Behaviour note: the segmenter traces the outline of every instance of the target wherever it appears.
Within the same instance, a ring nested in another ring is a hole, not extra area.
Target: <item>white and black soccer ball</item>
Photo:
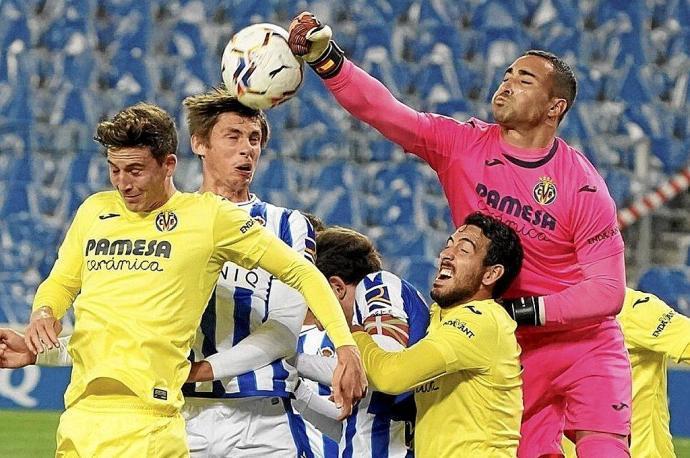
[[[246,106],[257,109],[267,109],[284,102],[296,94],[303,81],[303,60],[293,55],[288,44],[288,31],[274,24],[262,23],[249,26],[236,33],[231,39],[224,50],[221,66],[222,78],[227,90]]]

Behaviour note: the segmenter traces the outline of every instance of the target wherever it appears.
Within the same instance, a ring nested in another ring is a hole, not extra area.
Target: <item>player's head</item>
[[[431,297],[442,307],[448,307],[473,300],[480,300],[500,297],[507,289],[518,273],[522,264],[523,252],[519,237],[513,229],[496,218],[477,212],[467,216],[463,223],[448,240],[445,248],[441,251],[439,271],[433,283]]]
[[[122,197],[127,208],[132,211],[143,212],[154,210],[165,203],[174,189],[172,179],[176,166],[177,134],[175,125],[171,116],[162,109],[152,104],[139,103],[122,110],[111,119],[99,122],[94,139],[105,147],[105,153],[108,159],[110,180]]]
[[[192,149],[202,160],[204,189],[222,193],[229,199],[247,200],[249,192],[249,186],[253,178],[262,149],[267,143],[270,131],[266,118],[262,111],[246,107],[222,89],[214,89],[203,94],[187,97],[183,103],[187,111],[187,119]]]
[[[503,80],[492,97],[492,110],[496,121],[504,127],[519,129],[531,128],[544,124],[550,125],[555,129],[573,104],[576,96],[577,84],[573,71],[567,63],[552,53],[540,50],[529,50],[512,63],[505,72]]]
[[[328,280],[336,296],[343,307],[347,319],[351,321],[354,306],[356,285],[367,275],[381,270],[381,257],[372,243],[366,236],[351,229],[335,226],[326,229],[318,233],[316,243],[317,253],[316,266]]]

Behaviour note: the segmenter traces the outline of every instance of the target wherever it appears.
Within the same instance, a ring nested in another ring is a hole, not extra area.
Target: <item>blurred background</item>
[[[173,114],[181,133],[177,186],[191,192],[200,184],[199,163],[191,153],[180,100],[220,83],[220,56],[230,36],[251,23],[270,22],[286,27],[294,15],[308,9],[334,29],[336,39],[349,58],[377,77],[400,99],[416,109],[449,115],[461,120],[472,116],[491,121],[489,100],[507,65],[526,49],[541,48],[563,56],[575,70],[579,85],[578,99],[560,129],[560,136],[587,155],[605,178],[618,207],[626,244],[628,284],[657,294],[682,313],[690,314],[690,196],[689,192],[690,110],[688,89],[690,69],[690,0],[352,0],[348,1],[242,0],[205,1],[193,0],[0,0],[0,321],[21,329],[28,319],[33,292],[48,273],[73,212],[87,195],[109,187],[106,163],[92,138],[97,121],[141,100],[156,103]],[[310,211],[331,224],[349,225],[369,235],[383,254],[388,268],[427,292],[437,253],[452,229],[447,205],[434,172],[340,109],[309,69],[305,69],[305,83],[295,99],[267,112],[273,133],[252,188],[262,199],[278,205]],[[0,371],[0,407],[61,408],[66,371],[32,368],[21,371]],[[690,400],[674,387],[690,381],[682,371],[670,375],[673,433],[690,436]]]

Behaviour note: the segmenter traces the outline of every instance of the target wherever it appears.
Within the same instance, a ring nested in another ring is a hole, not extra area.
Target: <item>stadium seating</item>
[[[684,26],[690,19],[689,2],[533,0],[476,0],[459,6],[451,0],[355,0],[348,2],[270,0],[259,2],[224,0],[214,3],[185,0],[74,0],[54,2],[35,0],[3,0],[0,4],[0,265],[0,322],[25,320],[31,294],[54,260],[55,249],[75,209],[88,194],[108,186],[107,171],[92,134],[95,122],[131,103],[147,100],[168,108],[181,128],[178,186],[189,191],[198,185],[198,164],[190,151],[180,100],[220,81],[218,62],[227,39],[240,28],[254,22],[272,22],[286,26],[294,14],[309,8],[331,23],[340,44],[353,59],[389,86],[395,95],[414,107],[464,119],[469,116],[490,119],[489,100],[506,66],[519,52],[532,47],[549,49],[565,57],[575,68],[580,84],[577,104],[564,121],[560,135],[583,151],[601,171],[619,208],[646,190],[633,180],[635,148],[646,141],[655,157],[653,175],[660,181],[688,163],[689,136],[687,63],[690,33]],[[263,200],[311,211],[331,224],[351,225],[372,235],[391,265],[425,291],[434,269],[434,257],[453,226],[433,170],[402,155],[401,150],[341,110],[315,76],[307,69],[304,85],[296,98],[268,112],[273,133],[253,185]],[[660,294],[680,304],[686,296],[668,282],[681,281],[681,273],[652,269],[643,276],[640,284],[663,289]],[[643,139],[630,142],[628,132],[632,127],[643,131]]]
[[[690,269],[686,267],[671,267],[659,266],[649,268],[641,277],[638,284],[639,289],[656,295],[678,311],[686,315],[690,315]]]

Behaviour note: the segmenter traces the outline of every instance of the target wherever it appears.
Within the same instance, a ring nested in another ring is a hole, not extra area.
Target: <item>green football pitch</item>
[[[0,457],[10,457],[19,458],[28,457],[37,458],[54,456],[55,440],[55,432],[58,422],[59,412],[49,411],[0,410]],[[675,448],[678,458],[690,458],[690,439],[674,439]]]

